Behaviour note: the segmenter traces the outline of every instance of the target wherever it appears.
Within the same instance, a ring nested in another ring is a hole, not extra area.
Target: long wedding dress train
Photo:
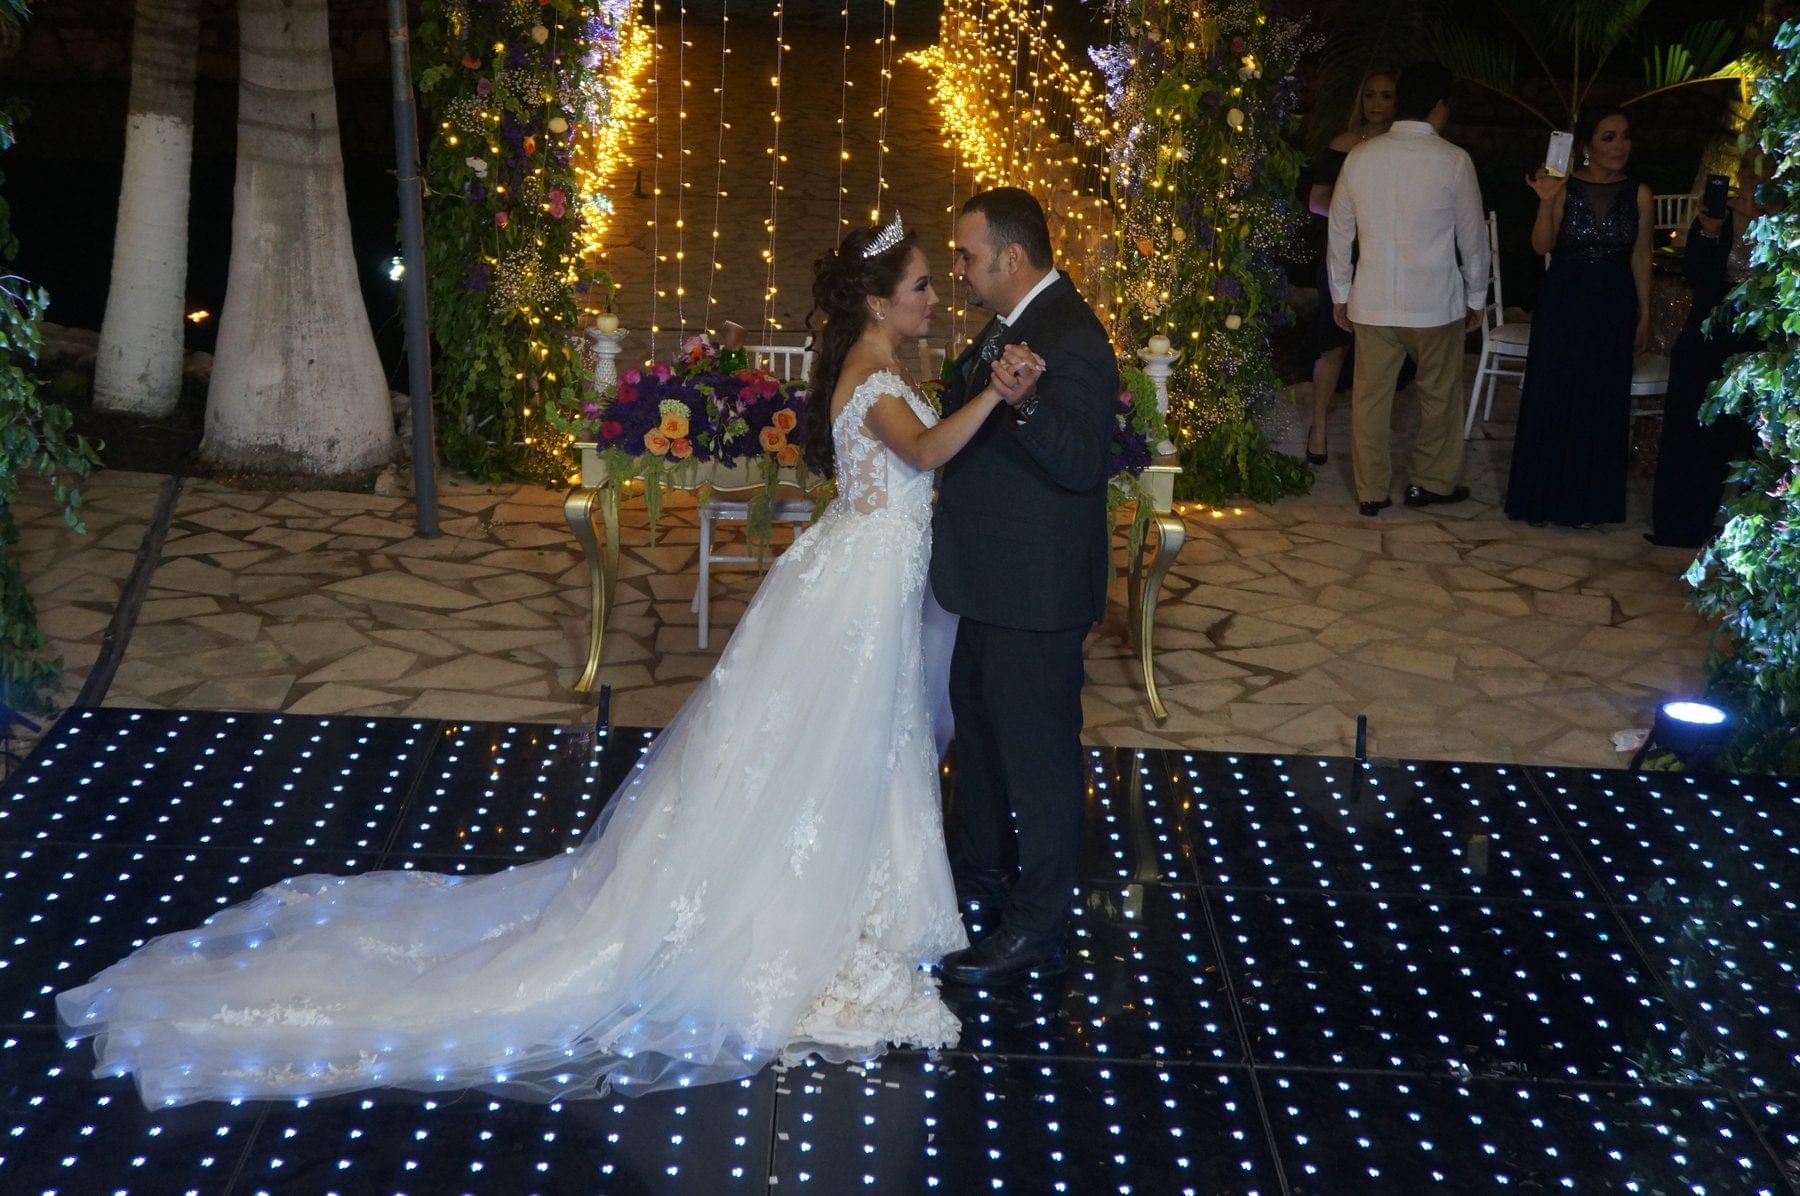
[[[65,1031],[95,1038],[99,1074],[133,1073],[146,1103],[324,1094],[370,1088],[482,1088],[532,1100],[566,1099],[736,1078],[784,1057],[866,1058],[891,1044],[953,1045],[960,1027],[918,964],[966,945],[945,855],[922,643],[932,475],[911,468],[863,431],[864,414],[881,394],[901,394],[927,422],[933,412],[894,375],[879,373],[860,386],[834,426],[839,497],[774,563],[720,659],[609,803],[584,845],[572,853],[472,879],[408,871],[291,878],[185,932],[160,937],[56,1001]]]

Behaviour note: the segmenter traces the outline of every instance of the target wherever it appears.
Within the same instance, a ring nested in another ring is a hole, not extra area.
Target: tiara
[[[896,209],[893,220],[876,235],[861,254],[865,259],[874,257],[886,252],[899,244],[905,234],[900,214]]]

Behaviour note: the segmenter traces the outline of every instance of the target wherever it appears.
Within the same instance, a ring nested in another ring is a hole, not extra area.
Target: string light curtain
[[[1084,290],[1095,293],[1111,221],[1104,193],[1105,177],[1088,150],[1094,145],[1111,143],[1113,127],[1092,68],[1052,28],[1053,7],[1044,0],[944,0],[937,44],[907,56],[932,79],[932,97],[949,145],[966,173],[971,192],[1005,184],[1029,189],[1045,206],[1058,261]]]

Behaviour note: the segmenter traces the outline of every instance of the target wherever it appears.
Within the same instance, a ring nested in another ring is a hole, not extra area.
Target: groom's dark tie
[[[995,318],[991,322],[979,341],[976,351],[965,359],[962,379],[965,389],[972,384],[983,363],[991,364],[999,356],[999,343],[1006,331],[1006,325],[1003,319]]]

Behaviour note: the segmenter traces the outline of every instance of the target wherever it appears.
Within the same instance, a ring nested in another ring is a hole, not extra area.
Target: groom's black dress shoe
[[[1066,947],[1062,935],[1048,937],[1001,929],[966,949],[946,956],[941,967],[941,975],[946,982],[967,985],[999,984],[1021,978],[1034,971],[1045,972],[1061,971],[1067,967]]]

